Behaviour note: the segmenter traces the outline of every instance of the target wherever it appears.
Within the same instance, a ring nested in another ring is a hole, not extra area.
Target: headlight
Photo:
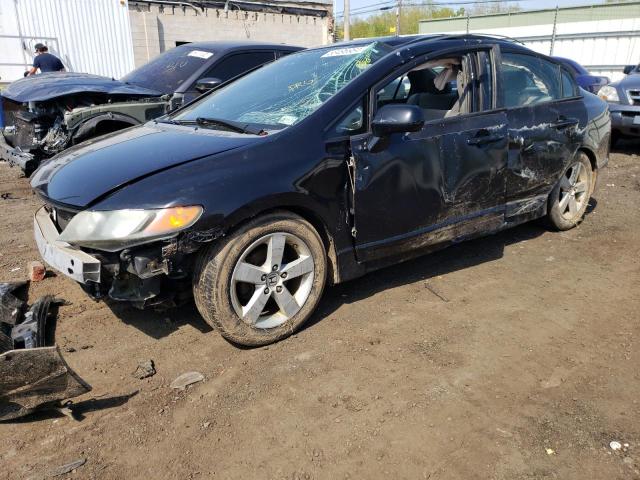
[[[174,237],[179,232],[193,225],[200,217],[203,211],[201,206],[188,206],[160,209],[138,210],[133,209],[106,211],[83,211],[75,215],[57,239],[70,244],[107,251],[115,251],[152,241]]]
[[[619,96],[616,88],[610,85],[606,85],[599,89],[597,95],[601,98],[607,101],[612,102],[619,102]]]

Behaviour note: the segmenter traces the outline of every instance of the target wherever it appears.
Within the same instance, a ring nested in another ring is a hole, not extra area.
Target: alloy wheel
[[[584,206],[589,198],[589,175],[587,170],[581,162],[576,162],[570,166],[565,175],[561,180],[558,200],[559,210],[563,218],[567,220],[573,220],[577,215],[581,215]]]
[[[245,249],[236,264],[232,273],[230,287],[230,297],[233,308],[242,321],[255,328],[266,329],[278,327],[298,313],[310,295],[313,285],[315,265],[309,246],[301,239],[293,234],[282,232],[275,232],[259,238]]]

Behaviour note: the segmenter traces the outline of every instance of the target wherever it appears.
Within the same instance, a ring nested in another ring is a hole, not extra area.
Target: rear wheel
[[[583,219],[592,192],[593,174],[591,163],[584,153],[579,153],[577,158],[568,166],[557,185],[553,189],[549,197],[548,216],[550,223],[559,230],[568,230],[579,224]]]
[[[197,263],[194,278],[194,297],[199,311],[205,320],[220,331],[224,337],[234,343],[249,346],[265,345],[287,337],[297,330],[309,317],[319,302],[326,280],[326,256],[323,244],[316,230],[303,218],[287,212],[282,212],[263,216],[247,224],[218,244],[212,246],[202,254]]]

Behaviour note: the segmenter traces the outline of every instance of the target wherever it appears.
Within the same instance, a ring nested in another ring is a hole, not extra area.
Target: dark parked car
[[[618,139],[626,137],[631,138],[636,138],[640,137],[640,65],[636,66],[631,65],[624,68],[625,77],[602,88],[598,93],[599,96],[608,102],[611,114],[612,132],[612,145],[614,145]]]
[[[108,297],[142,306],[171,302],[192,289],[199,312],[228,339],[241,345],[263,345],[295,332],[315,310],[326,284],[344,282],[376,269],[464,240],[546,216],[553,227],[565,231],[582,220],[599,171],[607,164],[610,124],[606,102],[579,88],[570,72],[553,60],[509,41],[480,36],[428,36],[356,41],[298,52],[264,67],[155,122],[85,143],[47,162],[34,174],[31,185],[46,204],[35,213],[35,235],[41,254],[50,265],[79,282],[93,297]]]
[[[25,78],[12,83],[2,93],[4,128],[0,140],[0,158],[20,166],[29,175],[42,160],[82,141],[107,133],[143,123],[166,113],[194,99],[203,93],[237,76],[289,53],[300,50],[300,47],[250,42],[202,42],[182,45],[162,54],[118,80],[82,73],[47,73]]]
[[[559,57],[552,57],[566,67],[567,69],[574,77],[579,86],[592,93],[597,94],[600,88],[610,83],[610,79],[605,76],[599,76],[590,74],[582,65],[575,61],[567,58]]]

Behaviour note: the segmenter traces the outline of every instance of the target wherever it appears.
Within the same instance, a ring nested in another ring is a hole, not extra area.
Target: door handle
[[[577,126],[579,122],[578,119],[574,118],[568,118],[560,117],[556,122],[551,124],[551,127],[558,129],[565,129],[570,127]]]
[[[481,146],[487,144],[496,142],[504,139],[505,137],[504,135],[492,134],[484,134],[480,133],[472,138],[467,138],[467,144],[473,146]]]

